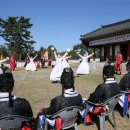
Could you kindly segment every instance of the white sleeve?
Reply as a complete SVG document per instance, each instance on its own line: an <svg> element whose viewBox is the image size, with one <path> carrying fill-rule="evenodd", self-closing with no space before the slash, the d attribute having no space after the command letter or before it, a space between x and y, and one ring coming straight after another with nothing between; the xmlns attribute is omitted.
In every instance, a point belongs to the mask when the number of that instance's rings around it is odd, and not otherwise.
<svg viewBox="0 0 130 130"><path fill-rule="evenodd" d="M78 54L81 59L83 59L83 56L80 54Z"/></svg>
<svg viewBox="0 0 130 130"><path fill-rule="evenodd" d="M88 58L94 55L94 53L92 53L92 54L87 56L87 58Z"/></svg>
<svg viewBox="0 0 130 130"><path fill-rule="evenodd" d="M57 59L57 55L55 51L54 52L55 59Z"/></svg>
<svg viewBox="0 0 130 130"><path fill-rule="evenodd" d="M4 60L0 60L0 63L2 63L8 60L6 59L2 59Z"/></svg>

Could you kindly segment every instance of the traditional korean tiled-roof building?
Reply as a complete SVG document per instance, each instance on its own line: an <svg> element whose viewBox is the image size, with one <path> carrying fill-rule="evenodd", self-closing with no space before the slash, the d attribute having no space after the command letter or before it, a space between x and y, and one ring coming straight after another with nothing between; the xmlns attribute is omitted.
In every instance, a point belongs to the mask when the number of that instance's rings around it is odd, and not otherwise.
<svg viewBox="0 0 130 130"><path fill-rule="evenodd" d="M115 58L115 54L118 50L119 51L121 52L123 56L123 60L126 61L128 56L130 57L130 19L129 19L122 21L107 25L103 25L99 28L91 32L84 35L81 35L81 39L82 43L83 44L87 47L91 47L95 52L95 48L98 48L100 51L100 61L105 61L107 57L108 58L111 60L114 60Z"/></svg>

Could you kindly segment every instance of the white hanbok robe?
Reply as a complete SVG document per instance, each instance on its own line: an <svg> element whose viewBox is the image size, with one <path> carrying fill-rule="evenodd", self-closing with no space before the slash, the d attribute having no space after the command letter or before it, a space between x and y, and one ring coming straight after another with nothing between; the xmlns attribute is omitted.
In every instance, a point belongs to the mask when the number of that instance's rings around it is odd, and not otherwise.
<svg viewBox="0 0 130 130"><path fill-rule="evenodd" d="M81 56L82 61L79 66L76 72L78 74L86 74L86 75L90 73L90 70L88 62L88 58L92 56L94 53L92 53L92 54L87 56L83 56L79 54L80 58Z"/></svg>
<svg viewBox="0 0 130 130"><path fill-rule="evenodd" d="M60 78L62 74L64 68L62 64L63 59L66 57L67 53L67 51L62 57L58 58L55 51L54 53L56 61L56 64L51 72L50 76L50 80L53 81L60 81Z"/></svg>
<svg viewBox="0 0 130 130"><path fill-rule="evenodd" d="M70 67L70 66L66 59L70 58L69 57L65 57L62 62L63 69L66 68Z"/></svg>
<svg viewBox="0 0 130 130"><path fill-rule="evenodd" d="M36 67L33 61L35 58L29 58L30 60L31 61L27 64L25 69L31 71L36 71Z"/></svg>
<svg viewBox="0 0 130 130"><path fill-rule="evenodd" d="M7 57L6 59L0 60L0 67L2 63L8 60Z"/></svg>

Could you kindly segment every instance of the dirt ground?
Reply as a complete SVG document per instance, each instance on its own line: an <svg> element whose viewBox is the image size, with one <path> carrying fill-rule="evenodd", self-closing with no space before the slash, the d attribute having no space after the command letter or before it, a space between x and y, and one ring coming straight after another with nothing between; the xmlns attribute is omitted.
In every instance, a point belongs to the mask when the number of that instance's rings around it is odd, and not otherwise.
<svg viewBox="0 0 130 130"><path fill-rule="evenodd" d="M41 107L48 107L52 98L53 98L56 96L61 94L61 86L59 83L55 84L52 84L49 79L50 71L51 73L52 68L40 69L38 71L34 72L27 71L23 68L17 68L17 70L13 72L14 77L15 79L15 83L14 92L17 97L22 97L27 99L30 103L32 107L34 115L35 118L38 112ZM75 80L75 87L78 92L85 98L88 98L90 94L91 93L95 90L96 86L100 83L102 83L102 74L96 73L92 73L89 75L82 75L78 77L76 75ZM115 114L116 118L117 130L130 130L130 120L126 117L121 117L118 111L116 111ZM78 126L79 130L86 130L84 129L91 130L98 130L97 126L95 124L91 126L86 126L83 124L81 124ZM107 121L105 122L106 128L106 130L113 130L113 128L111 124ZM122 76L116 76L118 83ZM75 73L76 68L77 67L73 66L73 70ZM112 119L111 117L110 115L110 119Z"/></svg>

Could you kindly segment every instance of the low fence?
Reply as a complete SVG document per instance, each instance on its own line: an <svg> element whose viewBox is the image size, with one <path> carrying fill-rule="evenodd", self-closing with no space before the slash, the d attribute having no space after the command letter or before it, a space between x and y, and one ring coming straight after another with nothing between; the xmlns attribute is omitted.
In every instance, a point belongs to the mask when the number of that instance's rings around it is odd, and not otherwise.
<svg viewBox="0 0 130 130"><path fill-rule="evenodd" d="M106 62L92 61L90 63L89 61L90 71L93 72L102 72L103 67L105 63ZM70 66L76 69L78 66L80 62L79 60L69 60ZM122 74L125 74L126 72L126 70L125 63L122 63L123 71L122 69ZM26 63L22 62L17 62L17 67L24 67L24 64ZM55 66L56 62L57 61L52 61L51 64L51 66ZM48 65L47 61L46 63L46 67ZM5 64L8 66L9 66L9 64Z"/></svg>

